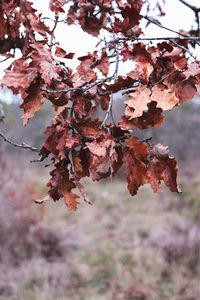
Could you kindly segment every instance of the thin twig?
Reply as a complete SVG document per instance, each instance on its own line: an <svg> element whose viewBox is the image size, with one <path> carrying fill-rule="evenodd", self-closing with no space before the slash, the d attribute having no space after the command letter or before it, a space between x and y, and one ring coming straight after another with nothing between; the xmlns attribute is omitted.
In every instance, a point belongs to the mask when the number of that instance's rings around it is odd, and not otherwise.
<svg viewBox="0 0 200 300"><path fill-rule="evenodd" d="M176 71L174 70L168 74L155 83L154 85L157 85L164 81L166 79Z"/></svg>
<svg viewBox="0 0 200 300"><path fill-rule="evenodd" d="M168 31L175 33L184 37L186 37L188 36L181 33L169 28L164 26L156 21L152 19L147 16L143 16L143 18L147 20L157 26Z"/></svg>
<svg viewBox="0 0 200 300"><path fill-rule="evenodd" d="M51 32L52 32L52 34L50 44L50 48L52 48L53 44L53 39L54 35L53 34L57 26L59 20L59 16L58 13L55 13L54 27L53 28Z"/></svg>
<svg viewBox="0 0 200 300"><path fill-rule="evenodd" d="M55 19L53 19L49 17L44 17L40 19L41 21L46 19L47 20L51 20L49 21L55 22ZM58 20L57 23L66 22L66 19L61 19L63 20Z"/></svg>
<svg viewBox="0 0 200 300"><path fill-rule="evenodd" d="M118 41L125 41L123 40L130 41L128 40L135 41L141 41L139 40L143 41L166 40L170 41L177 40L187 40L198 41L196 42L200 41L200 37L194 37L190 36L186 37L154 37L146 38L148 37L140 38L132 37L128 36L130 37L118 38Z"/></svg>
<svg viewBox="0 0 200 300"><path fill-rule="evenodd" d="M6 61L11 58L13 57L8 57L3 59L0 61L0 63L1 63Z"/></svg>
<svg viewBox="0 0 200 300"><path fill-rule="evenodd" d="M101 128L105 127L105 125L109 116L109 114L110 114L112 110L113 100L113 94L111 94L109 105L104 119L102 123Z"/></svg>
<svg viewBox="0 0 200 300"><path fill-rule="evenodd" d="M197 36L199 36L200 28L200 21L199 17L198 12L195 12L195 16L197 21Z"/></svg>
<svg viewBox="0 0 200 300"><path fill-rule="evenodd" d="M40 155L42 156L38 158L38 159L30 161L32 163L36 162L40 162L47 158L49 154L42 154L44 155Z"/></svg>
<svg viewBox="0 0 200 300"><path fill-rule="evenodd" d="M13 146L25 149L28 149L34 152L39 152L40 150L27 144L23 142L20 144L18 144L10 140L1 132L0 133L0 137L2 137L3 138L5 142L7 142Z"/></svg>
<svg viewBox="0 0 200 300"><path fill-rule="evenodd" d="M171 41L172 43L186 52L196 61L198 61L196 57L186 48L184 46L180 45L174 41Z"/></svg>
<svg viewBox="0 0 200 300"><path fill-rule="evenodd" d="M179 0L180 2L189 8L194 12L197 22L197 36L199 36L200 24L199 15L198 15L200 11L200 8L198 8L195 6L194 6L187 2L183 0Z"/></svg>
<svg viewBox="0 0 200 300"><path fill-rule="evenodd" d="M54 94L59 93L66 93L75 91L79 91L83 93L95 86L97 86L101 84L102 84L102 82L110 81L113 77L113 76L109 77L108 77L100 79L90 84L85 84L79 87L70 88L58 90L51 90L44 88L42 88L42 90L48 93Z"/></svg>
<svg viewBox="0 0 200 300"><path fill-rule="evenodd" d="M118 76L119 64L119 62L120 58L119 60L120 57L118 44L116 41L116 48L115 46L116 50L116 55L115 70L113 76L113 80L116 80Z"/></svg>
<svg viewBox="0 0 200 300"><path fill-rule="evenodd" d="M184 0L179 0L180 2L191 9L195 12L200 12L200 8L198 8L188 3Z"/></svg>

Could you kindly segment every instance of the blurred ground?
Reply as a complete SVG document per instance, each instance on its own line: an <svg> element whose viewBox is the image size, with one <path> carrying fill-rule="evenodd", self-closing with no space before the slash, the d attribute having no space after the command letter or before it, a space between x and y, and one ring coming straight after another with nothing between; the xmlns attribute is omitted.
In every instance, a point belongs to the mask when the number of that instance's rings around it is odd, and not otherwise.
<svg viewBox="0 0 200 300"><path fill-rule="evenodd" d="M174 147L172 153L177 155L180 167L179 181L182 191L179 195L171 193L165 188L162 194L154 194L148 186L141 189L136 197L131 197L126 188L126 184L122 172L113 182L107 181L99 183L93 183L89 180L83 181L88 196L94 204L90 206L82 201L77 212L69 212L62 200L57 203L49 202L44 205L36 205L32 199L45 195L47 191L45 185L48 180L48 170L42 168L37 164L28 163L36 157L22 150L18 151L0 142L0 206L0 300L69 300L169 300L200 300L200 174L198 170L199 128L198 112L193 109L190 116L185 112L180 116L171 114L166 128L154 138L172 140ZM38 128L26 129L26 134L15 134L17 127L13 113L7 112L9 122L4 125L3 130L7 130L7 134L16 141L24 141L35 145L40 144L42 137L38 135ZM45 126L41 122L46 120L44 114L36 120L37 126Z"/></svg>

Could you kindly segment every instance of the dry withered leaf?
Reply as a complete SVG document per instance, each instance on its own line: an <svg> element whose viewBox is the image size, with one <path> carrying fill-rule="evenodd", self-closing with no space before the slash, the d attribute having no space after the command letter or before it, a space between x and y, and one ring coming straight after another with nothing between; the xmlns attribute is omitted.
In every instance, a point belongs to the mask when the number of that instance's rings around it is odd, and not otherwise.
<svg viewBox="0 0 200 300"><path fill-rule="evenodd" d="M125 113L126 116L129 117L130 120L134 118L142 116L143 112L148 109L148 108L147 104L151 102L150 93L150 89L149 89L144 85L143 85L136 88L135 92L129 94L129 100L125 101L126 106Z"/></svg>
<svg viewBox="0 0 200 300"><path fill-rule="evenodd" d="M164 181L165 185L169 187L172 192L181 192L179 187L177 183L177 174L178 170L177 163L175 158L169 156L169 151L168 147L165 146L160 143L152 147L150 160L149 162L147 174L148 174L148 181L151 185L154 192L158 192L162 191L160 188L161 181Z"/></svg>
<svg viewBox="0 0 200 300"><path fill-rule="evenodd" d="M77 206L79 203L76 199L80 197L77 194L70 192L66 190L63 191L64 200L65 204L66 204L68 209L71 210L76 211L77 207Z"/></svg>
<svg viewBox="0 0 200 300"><path fill-rule="evenodd" d="M41 97L41 90L39 84L35 83L37 84L34 84L30 87L31 91L28 95L24 100L24 102L19 106L24 109L24 115L22 116L23 122L23 126L26 126L30 118L32 118L37 111L40 110L41 106L42 106Z"/></svg>
<svg viewBox="0 0 200 300"><path fill-rule="evenodd" d="M57 46L56 48L55 55L58 57L69 59L73 59L74 55L74 53L69 53L67 54L65 50L62 48Z"/></svg>
<svg viewBox="0 0 200 300"><path fill-rule="evenodd" d="M176 97L175 93L161 85L157 85L152 88L151 100L156 102L157 103L157 107L162 109L163 110L169 110L179 103L179 99Z"/></svg>
<svg viewBox="0 0 200 300"><path fill-rule="evenodd" d="M97 69L99 69L102 73L104 75L108 75L110 65L109 60L109 58L106 52L107 51L103 51L101 57L99 61L98 60Z"/></svg>
<svg viewBox="0 0 200 300"><path fill-rule="evenodd" d="M109 148L110 148L112 140L111 138L106 138L102 137L100 138L95 140L89 143L90 142L86 142L87 147L94 155L101 156L105 157Z"/></svg>

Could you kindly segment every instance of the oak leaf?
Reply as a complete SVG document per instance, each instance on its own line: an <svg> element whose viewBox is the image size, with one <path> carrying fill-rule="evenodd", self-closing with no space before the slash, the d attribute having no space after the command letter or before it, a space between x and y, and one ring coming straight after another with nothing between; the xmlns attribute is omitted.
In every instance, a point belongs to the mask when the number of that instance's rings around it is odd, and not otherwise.
<svg viewBox="0 0 200 300"><path fill-rule="evenodd" d="M165 89L165 87L161 85L159 86L154 86L152 89L151 99L157 103L157 107L162 109L163 110L169 110L179 103L179 99L175 96L175 93L168 89Z"/></svg>
<svg viewBox="0 0 200 300"><path fill-rule="evenodd" d="M23 122L23 126L26 126L30 118L32 118L37 111L40 110L41 106L42 106L41 95L41 91L40 87L38 83L34 84L33 84L29 90L28 96L24 99L24 102L19 106L24 109L24 115L22 116Z"/></svg>
<svg viewBox="0 0 200 300"><path fill-rule="evenodd" d="M152 147L150 160L149 162L147 174L148 174L148 181L151 185L154 192L158 192L162 191L160 188L161 181L164 181L165 185L169 187L172 192L180 192L180 188L177 184L177 173L178 169L176 161L174 157L170 157L169 155L169 151L168 147L165 146L160 143Z"/></svg>
<svg viewBox="0 0 200 300"><path fill-rule="evenodd" d="M144 85L143 85L136 88L135 92L129 94L129 100L125 101L126 106L125 113L127 117L128 115L129 119L131 119L142 116L143 112L148 109L148 108L147 104L151 102L150 94L150 90Z"/></svg>

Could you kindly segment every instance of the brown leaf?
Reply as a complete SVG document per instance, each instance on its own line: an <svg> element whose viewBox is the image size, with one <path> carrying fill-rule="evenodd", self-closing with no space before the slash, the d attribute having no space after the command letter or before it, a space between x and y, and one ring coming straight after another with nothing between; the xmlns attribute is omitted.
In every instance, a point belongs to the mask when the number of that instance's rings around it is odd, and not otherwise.
<svg viewBox="0 0 200 300"><path fill-rule="evenodd" d="M61 0L50 0L49 7L52 12L59 13L59 12L63 13L64 11L62 7L63 5L63 1Z"/></svg>
<svg viewBox="0 0 200 300"><path fill-rule="evenodd" d="M197 79L193 77L188 77L190 78L184 81L178 82L174 85L174 90L177 97L181 103L182 103L191 99L196 95L198 94L197 87L196 89L196 84L198 83Z"/></svg>
<svg viewBox="0 0 200 300"><path fill-rule="evenodd" d="M125 101L126 106L125 113L129 118L130 119L136 118L137 117L142 116L143 112L148 109L147 103L151 102L150 94L150 90L144 85L141 86L137 87L135 92L129 94L129 100Z"/></svg>
<svg viewBox="0 0 200 300"><path fill-rule="evenodd" d="M68 209L71 210L76 211L77 207L77 205L80 203L75 199L80 197L78 195L71 192L69 192L66 190L64 190L63 193L64 197L64 201L67 206Z"/></svg>
<svg viewBox="0 0 200 300"><path fill-rule="evenodd" d="M65 50L60 47L57 46L56 48L55 55L58 57L69 59L73 59L74 55L74 53L71 53L67 54Z"/></svg>
<svg viewBox="0 0 200 300"><path fill-rule="evenodd" d="M172 192L180 192L180 188L177 184L177 173L178 169L176 161L174 157L169 157L169 152L168 147L163 146L160 142L152 148L150 162L149 162L147 174L148 174L148 181L151 185L154 192L158 192L162 191L160 188L161 181L164 181L165 185L169 187Z"/></svg>
<svg viewBox="0 0 200 300"><path fill-rule="evenodd" d="M79 59L81 62L79 66L77 67L77 71L73 76L73 80L72 78L75 87L81 86L87 82L95 81L97 80L97 76L96 73L91 67L93 63L93 58L91 54L87 54L89 55L83 57L79 57Z"/></svg>
<svg viewBox="0 0 200 300"><path fill-rule="evenodd" d="M165 87L161 85L159 86L157 85L152 88L152 92L151 97L152 101L158 102L157 103L157 107L162 109L163 110L169 110L179 103L179 99L175 96L175 93L168 89L165 89Z"/></svg>
<svg viewBox="0 0 200 300"><path fill-rule="evenodd" d="M146 168L148 153L148 149L146 144L141 142L139 142L138 137L130 137L130 138L126 140L126 146L124 150L123 161L127 166L126 170L128 186L129 192L130 190L131 195L135 195L137 192L140 186L145 184L146 183L147 173L147 166Z"/></svg>
<svg viewBox="0 0 200 300"><path fill-rule="evenodd" d="M128 31L136 25L138 25L139 21L141 18L140 14L139 13L139 9L135 7L135 6L131 4L130 6L128 5L121 6L121 14L123 18L123 20L122 22L119 18L115 18L114 26L112 30L117 33L118 32L126 32Z"/></svg>
<svg viewBox="0 0 200 300"><path fill-rule="evenodd" d="M46 60L42 60L40 63L40 68L41 76L48 85L51 85L53 80L61 81L61 78L59 74L57 73L60 71L59 67L55 66L53 63Z"/></svg>
<svg viewBox="0 0 200 300"><path fill-rule="evenodd" d="M33 86L29 89L29 93L28 95L24 100L24 102L19 107L24 109L24 115L22 116L23 122L23 126L27 125L28 122L30 118L32 118L37 111L40 110L41 106L42 106L41 97L41 92L39 84L34 84L36 85L31 85Z"/></svg>
<svg viewBox="0 0 200 300"><path fill-rule="evenodd" d="M99 61L98 62L97 69L98 69L103 73L101 74L108 75L110 63L109 65L109 57L107 55L106 51L104 51L103 50L102 55Z"/></svg>
<svg viewBox="0 0 200 300"><path fill-rule="evenodd" d="M200 74L200 67L199 63L193 62L190 64L189 63L187 70L182 73L184 74L186 79L187 79L191 76L195 76L199 74Z"/></svg>
<svg viewBox="0 0 200 300"><path fill-rule="evenodd" d="M145 163L141 161L137 160L132 149L126 148L124 149L123 162L128 165L125 171L127 175L127 177L126 179L128 183L128 187L129 191L132 196L136 194L140 186L145 184L146 183L147 169Z"/></svg>
<svg viewBox="0 0 200 300"><path fill-rule="evenodd" d="M148 152L148 148L146 144L141 142L140 142L138 137L133 136L128 139L126 139L126 147L132 150L134 153L135 158L140 161L146 161L149 153Z"/></svg>
<svg viewBox="0 0 200 300"><path fill-rule="evenodd" d="M92 5L88 3L88 4L87 4L79 10L79 15L77 18L83 30L92 35L96 37L99 35L99 32L107 21L106 18L105 13L100 13L98 17L96 17L94 13L95 5Z"/></svg>
<svg viewBox="0 0 200 300"><path fill-rule="evenodd" d="M13 70L5 70L5 74L3 78L0 82L1 85L6 85L14 91L12 92L22 92L28 88L31 84L31 83L35 81L38 75L38 72L36 68L32 68L27 64L25 60L21 59L19 59L13 63Z"/></svg>
<svg viewBox="0 0 200 300"><path fill-rule="evenodd" d="M99 139L97 140L93 140L95 141L88 143L90 142L86 142L87 147L90 151L91 152L95 155L99 156L103 156L105 157L109 148L111 145L112 140L109 138L103 137L100 141Z"/></svg>
<svg viewBox="0 0 200 300"><path fill-rule="evenodd" d="M150 126L155 127L164 125L163 124L163 120L164 116L162 114L162 109L156 107L157 103L153 101L148 104L148 111L143 112L143 115L140 117L133 119L129 120L126 116L122 116L119 122L119 126L124 130L129 130L129 131L134 127L135 127L139 129L146 129Z"/></svg>

